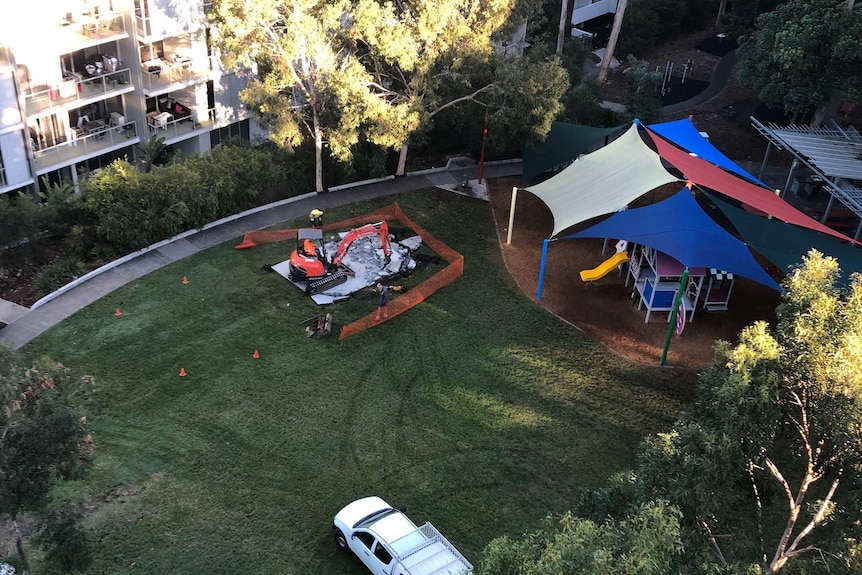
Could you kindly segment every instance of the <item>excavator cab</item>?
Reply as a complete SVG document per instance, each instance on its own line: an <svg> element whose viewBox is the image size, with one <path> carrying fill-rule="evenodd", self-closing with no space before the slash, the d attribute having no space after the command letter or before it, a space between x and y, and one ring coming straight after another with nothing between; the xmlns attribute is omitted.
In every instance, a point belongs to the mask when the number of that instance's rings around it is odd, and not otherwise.
<svg viewBox="0 0 862 575"><path fill-rule="evenodd" d="M298 229L296 249L291 254L289 262L289 280L294 281L307 281L321 278L327 275L327 264L322 230L313 228Z"/></svg>

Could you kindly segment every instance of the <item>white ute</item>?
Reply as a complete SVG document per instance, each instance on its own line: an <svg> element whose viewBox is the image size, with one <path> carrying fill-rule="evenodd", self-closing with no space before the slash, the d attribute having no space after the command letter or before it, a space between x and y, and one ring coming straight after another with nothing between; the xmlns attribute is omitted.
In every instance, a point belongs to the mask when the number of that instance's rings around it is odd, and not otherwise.
<svg viewBox="0 0 862 575"><path fill-rule="evenodd" d="M472 573L473 567L455 548L452 544L428 522L418 528L403 512L393 508L379 497L373 496L357 500L349 504L335 515L333 525L337 545L341 550L352 550L374 575L466 575Z"/></svg>

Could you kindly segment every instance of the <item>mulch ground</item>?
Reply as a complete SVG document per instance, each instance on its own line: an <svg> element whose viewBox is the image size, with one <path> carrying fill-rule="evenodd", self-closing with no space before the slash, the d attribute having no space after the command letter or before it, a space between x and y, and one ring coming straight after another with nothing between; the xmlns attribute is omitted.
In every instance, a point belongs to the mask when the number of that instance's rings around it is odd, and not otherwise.
<svg viewBox="0 0 862 575"><path fill-rule="evenodd" d="M540 305L576 326L619 354L634 361L651 364L659 363L668 328L668 313L654 312L646 324L644 310L639 310L631 298L632 287L625 287L625 274L612 273L595 282L585 283L580 280L579 271L597 266L611 254L602 254L602 240L557 240L550 244ZM762 319L774 323L779 293L739 277L734 285L729 311L713 312L697 309L693 322L687 324L682 335L673 337L665 365L701 370L713 359L714 343L719 339L735 343L742 328ZM553 231L552 213L543 202L529 192L521 191L517 197L512 243L506 246L507 231L512 187L520 185L517 178L502 178L488 182L495 220L502 243L501 248L508 271L526 295L535 300L543 240Z"/></svg>

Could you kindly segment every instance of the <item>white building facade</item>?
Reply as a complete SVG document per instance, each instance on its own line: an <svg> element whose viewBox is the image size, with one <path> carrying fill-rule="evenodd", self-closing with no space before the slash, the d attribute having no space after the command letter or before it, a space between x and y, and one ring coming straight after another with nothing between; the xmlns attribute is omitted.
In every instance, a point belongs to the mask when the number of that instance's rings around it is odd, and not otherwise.
<svg viewBox="0 0 862 575"><path fill-rule="evenodd" d="M264 135L238 100L246 78L224 70L210 44L203 0L40 0L5 9L0 24L0 193L39 190L43 177L52 182L76 182L118 158L135 158L135 146L155 135L163 138L168 149L190 155L204 152L228 137L252 138Z"/></svg>

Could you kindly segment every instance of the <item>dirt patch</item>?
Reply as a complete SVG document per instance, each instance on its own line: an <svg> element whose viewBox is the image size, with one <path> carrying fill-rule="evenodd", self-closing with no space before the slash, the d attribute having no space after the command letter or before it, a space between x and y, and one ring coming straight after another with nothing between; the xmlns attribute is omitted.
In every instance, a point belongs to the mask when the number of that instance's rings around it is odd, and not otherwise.
<svg viewBox="0 0 862 575"><path fill-rule="evenodd" d="M625 286L625 274L612 273L597 282L585 283L578 278L580 270L594 268L611 254L602 254L602 240L563 240L550 243L540 305L575 325L614 351L637 362L658 364L668 329L668 313L654 312L648 323L644 322L645 312L638 309L630 287ZM694 321L687 325L681 337L673 337L667 359L667 365L700 370L713 359L714 344L717 339L735 342L741 329L759 319L775 322L775 308L779 302L779 293L742 278L738 278L733 289L729 311L719 312L696 311ZM529 192L518 194L511 246L505 244L512 187L518 185L518 179L513 178L488 181L495 220L502 242L501 248L508 271L526 295L535 299L543 241L553 229L552 213L543 202Z"/></svg>

